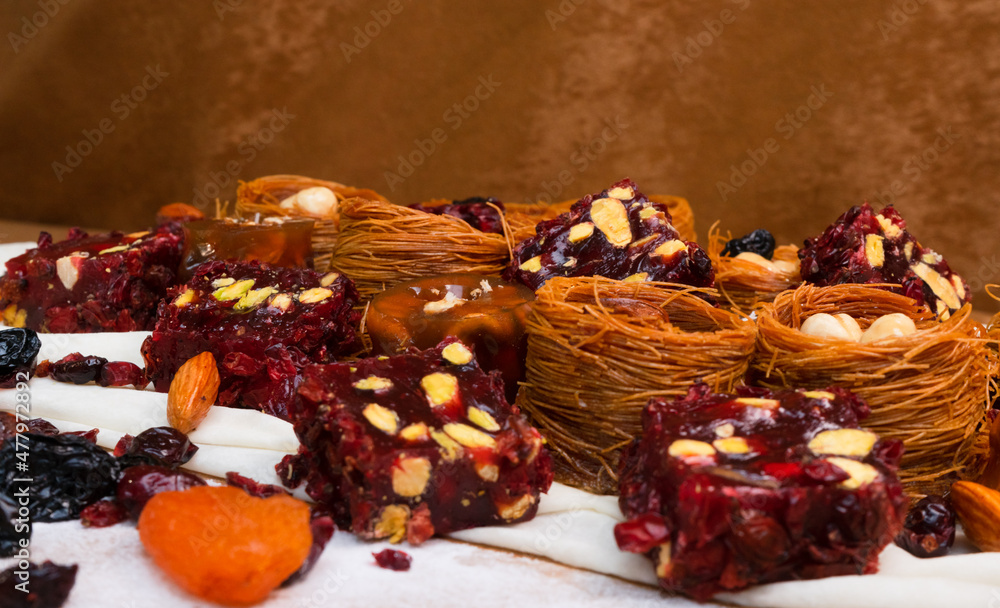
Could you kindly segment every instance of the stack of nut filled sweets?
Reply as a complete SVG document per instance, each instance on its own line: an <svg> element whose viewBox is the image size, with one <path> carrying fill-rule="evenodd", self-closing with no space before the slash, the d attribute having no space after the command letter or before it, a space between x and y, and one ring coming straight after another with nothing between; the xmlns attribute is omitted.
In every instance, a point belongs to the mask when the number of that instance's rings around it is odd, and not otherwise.
<svg viewBox="0 0 1000 608"><path fill-rule="evenodd" d="M83 438L35 420L17 432L30 434L37 477L52 480L46 492L68 506L58 515L40 508L38 521L81 518L92 526L133 518L149 555L175 583L199 597L222 603L254 603L307 573L336 527L365 539L420 545L432 537L481 526L513 526L533 519L554 481L594 494L617 496L623 517L613 533L621 551L645 555L662 588L700 600L764 583L877 572L879 554L891 541L919 556L944 555L952 544L956 514L970 540L984 551L1000 550L1000 429L995 412L1000 314L985 328L971 310L972 291L941 255L917 241L896 209L853 206L820 235L780 248L765 229L735 239L713 227L704 248L696 242L692 208L683 198L645 194L628 178L578 200L552 205L507 204L495 198L435 199L403 207L372 191L299 175L261 177L240 187L235 216L209 219L186 205L167 205L148 231L91 235L75 230L61 243L43 232L35 247L9 260L0 281L0 386L10 391L36 377L78 384L145 387L167 394L171 427L122 440L110 456ZM275 467L283 488L232 474L223 489L179 469L195 454L187 437L214 406L260 411L291 424L299 446ZM258 534L288 535L290 544L212 566L180 558L170 545L204 533L199 522L238 507L240 531L218 541L238 553ZM77 352L58 361L38 360L39 333L143 332L143 367ZM84 460L101 465L103 486L86 493L57 467ZM0 489L0 504L17 504L10 478ZM0 446L0 462L14 463L13 442ZM4 417L4 439L13 436L18 421ZM287 495L297 489L315 502L309 507ZM409 564L397 554L384 554L378 563ZM63 589L70 574L51 571ZM271 563L268 577L253 565Z"/></svg>

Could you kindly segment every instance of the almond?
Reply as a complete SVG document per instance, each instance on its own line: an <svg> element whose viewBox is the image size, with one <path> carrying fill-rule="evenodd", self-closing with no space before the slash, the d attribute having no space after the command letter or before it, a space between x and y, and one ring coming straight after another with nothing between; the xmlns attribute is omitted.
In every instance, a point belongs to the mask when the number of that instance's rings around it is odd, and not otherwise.
<svg viewBox="0 0 1000 608"><path fill-rule="evenodd" d="M184 363L178 370L171 383L168 395L167 416L170 426L186 434L194 430L206 416L217 397L220 379L215 359L211 352L203 352Z"/></svg>
<svg viewBox="0 0 1000 608"><path fill-rule="evenodd" d="M965 481L958 481L951 486L951 498L952 504L968 538L976 547L983 551L1000 551L1000 493L977 483Z"/></svg>

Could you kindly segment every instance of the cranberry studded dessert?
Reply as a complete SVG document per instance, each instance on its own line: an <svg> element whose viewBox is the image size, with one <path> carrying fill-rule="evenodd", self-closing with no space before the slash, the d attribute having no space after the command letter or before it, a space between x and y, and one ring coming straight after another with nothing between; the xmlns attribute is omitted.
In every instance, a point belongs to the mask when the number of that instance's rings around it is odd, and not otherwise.
<svg viewBox="0 0 1000 608"><path fill-rule="evenodd" d="M674 282L700 287L711 287L714 283L714 273L708 254L696 243L683 241L674 227L666 204L651 201L636 189L631 180L625 179L601 193L586 196L574 204L570 211L536 226L536 235L521 242L514 250L511 262L504 274L505 280L520 282L536 290L552 276L600 276L618 280Z"/></svg>
<svg viewBox="0 0 1000 608"><path fill-rule="evenodd" d="M539 493L547 491L552 481L551 462L539 434L504 397L504 388L498 372L482 373L470 348L453 338L423 352L306 367L299 395L290 414L301 442L300 454L279 464L279 474L293 487L305 477L309 495L332 509L338 525L366 538L419 544L433 535L479 526L513 523L532 519L537 509Z"/></svg>
<svg viewBox="0 0 1000 608"><path fill-rule="evenodd" d="M735 591L757 583L875 572L878 553L900 532L908 504L895 473L903 445L858 428L858 421L868 414L867 404L846 390L772 392L765 389L740 388L736 395L713 394L705 384L698 384L683 398L670 402L661 398L651 399L643 414L644 436L629 448L622 460L620 506L628 520L614 529L621 550L646 554L653 560L661 587L704 600L721 591Z"/></svg>
<svg viewBox="0 0 1000 608"><path fill-rule="evenodd" d="M37 331L61 333L150 330L154 324L157 304L165 297L167 289L174 284L182 253L182 237L171 227L163 227L152 232L140 232L124 235L118 232L91 236L78 229L72 229L66 240L54 244L49 233L41 233L37 247L6 262L6 275L0 278L0 302L4 323L14 327L26 327Z"/></svg>
<svg viewBox="0 0 1000 608"><path fill-rule="evenodd" d="M886 283L900 286L892 290L928 306L943 321L972 299L972 293L965 281L952 270L940 254L921 245L906 229L906 222L891 205L876 213L867 202L847 211L820 236L807 240L799 253L803 281L821 286L849 283Z"/></svg>
<svg viewBox="0 0 1000 608"><path fill-rule="evenodd" d="M166 392L176 372L186 361L202 352L211 352L218 363L220 382L217 405L257 409L285 419L295 392L297 374L307 364L327 362L355 346L357 314L352 309L358 298L351 280L336 273L321 274L308 269L280 268L257 262L217 262L202 264L188 284L173 291L172 298L162 304L153 333L143 344L142 351L149 377L158 391Z"/></svg>

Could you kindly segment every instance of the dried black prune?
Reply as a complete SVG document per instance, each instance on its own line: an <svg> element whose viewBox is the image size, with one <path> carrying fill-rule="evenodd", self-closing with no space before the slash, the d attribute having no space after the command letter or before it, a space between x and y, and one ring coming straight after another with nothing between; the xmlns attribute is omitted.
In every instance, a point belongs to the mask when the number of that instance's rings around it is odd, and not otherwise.
<svg viewBox="0 0 1000 608"><path fill-rule="evenodd" d="M0 606L7 608L58 608L64 604L74 586L78 565L63 566L47 561L39 565L30 562L27 571L22 570L18 571L16 565L0 573ZM16 587L26 582L27 593Z"/></svg>
<svg viewBox="0 0 1000 608"><path fill-rule="evenodd" d="M174 468L181 466L190 460L199 448L191 443L187 435L171 427L154 427L144 431L133 437L124 436L118 445L123 447L122 451L117 446L115 452L119 457L119 462L123 468L143 464L148 464Z"/></svg>
<svg viewBox="0 0 1000 608"><path fill-rule="evenodd" d="M736 238L727 242L721 254L722 256L733 257L745 252L755 253L767 259L772 259L775 247L775 240L773 236L769 231L762 229L757 229L742 237Z"/></svg>
<svg viewBox="0 0 1000 608"><path fill-rule="evenodd" d="M22 538L26 544L30 536L30 523L26 518L18 520L17 507L0 501L0 557L11 557L21 548Z"/></svg>
<svg viewBox="0 0 1000 608"><path fill-rule="evenodd" d="M28 433L21 436L19 451L15 441L6 441L0 449L0 500L17 506L20 499L27 495L29 516L33 522L50 522L77 519L85 506L114 493L120 471L117 461L103 450L82 437L71 435L48 436ZM14 481L21 478L31 478L31 482L25 483Z"/></svg>
<svg viewBox="0 0 1000 608"><path fill-rule="evenodd" d="M36 332L30 329L20 328L13 328L0 331L0 388L12 388L16 386L17 382L27 380L23 377L19 378L17 373L22 372L30 376L41 347L41 342Z"/></svg>
<svg viewBox="0 0 1000 608"><path fill-rule="evenodd" d="M948 553L955 539L956 515L949 502L941 496L931 495L920 500L907 514L903 529L895 540L896 544L910 553L921 558L942 556Z"/></svg>

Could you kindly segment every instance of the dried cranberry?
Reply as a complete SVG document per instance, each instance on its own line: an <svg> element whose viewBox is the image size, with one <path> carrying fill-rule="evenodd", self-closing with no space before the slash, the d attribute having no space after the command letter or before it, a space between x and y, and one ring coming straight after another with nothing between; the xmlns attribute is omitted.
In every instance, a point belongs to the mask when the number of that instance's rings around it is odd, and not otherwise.
<svg viewBox="0 0 1000 608"><path fill-rule="evenodd" d="M20 382L26 381L31 374L36 359L41 347L41 342L34 330L22 328L0 330L0 388L13 388Z"/></svg>
<svg viewBox="0 0 1000 608"><path fill-rule="evenodd" d="M21 548L26 546L31 534L30 522L26 519L19 519L16 506L0 501L0 557L11 557Z"/></svg>
<svg viewBox="0 0 1000 608"><path fill-rule="evenodd" d="M948 500L940 496L932 495L920 500L909 512L906 517L903 530L895 539L896 544L910 553L921 558L942 556L947 554L955 539L956 516Z"/></svg>
<svg viewBox="0 0 1000 608"><path fill-rule="evenodd" d="M55 381L79 384L84 384L95 381L100 377L102 369L107 362L106 358L94 356L84 356L79 353L72 353L60 360L51 364L50 375Z"/></svg>
<svg viewBox="0 0 1000 608"><path fill-rule="evenodd" d="M278 485L263 484L236 472L227 472L226 479L228 485L242 489L252 496L261 498L265 498L276 495L288 495L288 491Z"/></svg>
<svg viewBox="0 0 1000 608"><path fill-rule="evenodd" d="M74 431L61 434L67 435L71 435L80 437L86 440L91 443L96 444L97 442L97 437L99 433L99 429L95 428L88 431Z"/></svg>
<svg viewBox="0 0 1000 608"><path fill-rule="evenodd" d="M111 526L128 519L128 514L122 505L113 499L107 499L98 501L84 508L80 515L81 523L86 527L96 527L98 528Z"/></svg>
<svg viewBox="0 0 1000 608"><path fill-rule="evenodd" d="M105 387L112 386L124 386L131 385L138 389L144 388L148 383L144 370L135 364L130 362L120 361L113 361L105 364L101 370L100 377L96 379L98 384Z"/></svg>
<svg viewBox="0 0 1000 608"><path fill-rule="evenodd" d="M385 549L378 553L372 553L378 566L382 568L389 569L396 571L409 571L412 560L411 556L404 552L390 549Z"/></svg>
<svg viewBox="0 0 1000 608"><path fill-rule="evenodd" d="M28 421L26 424L29 433L48 436L55 436L60 434L58 428L54 425L46 420L39 418L35 418Z"/></svg>
<svg viewBox="0 0 1000 608"><path fill-rule="evenodd" d="M313 543L305 560L298 570L282 583L282 587L290 585L304 578L315 565L329 541L332 539L336 527L332 516L321 506L315 506L311 513L310 527L313 539Z"/></svg>
<svg viewBox="0 0 1000 608"><path fill-rule="evenodd" d="M205 481L196 475L186 472L153 465L138 465L127 468L118 483L116 495L118 503L123 507L133 521L138 521L139 516L146 504L152 497L161 492L185 490L192 487L207 485Z"/></svg>
<svg viewBox="0 0 1000 608"><path fill-rule="evenodd" d="M645 553L655 548L669 539L669 531L663 517L653 513L648 513L616 526L614 531L617 544L622 551L637 553Z"/></svg>
<svg viewBox="0 0 1000 608"><path fill-rule="evenodd" d="M775 247L775 240L773 236L769 231L762 229L757 229L741 237L729 240L725 245L721 255L723 256L734 257L741 253L748 252L757 254L767 259L772 259Z"/></svg>
<svg viewBox="0 0 1000 608"><path fill-rule="evenodd" d="M198 450L197 446L191 443L187 435L171 427L154 427L144 431L130 440L119 458L124 467L145 464L158 465L171 468L175 468L188 462ZM123 437L119 444L126 441ZM116 455L119 450L116 445Z"/></svg>
<svg viewBox="0 0 1000 608"><path fill-rule="evenodd" d="M30 497L28 508L32 522L49 522L76 519L85 506L114 493L120 469L116 460L100 448L81 437L70 435L49 436L27 433L17 445L12 441L5 442L0 449L0 499L12 504L18 504L19 498L26 492ZM33 479L29 484L14 480L25 477ZM27 462L22 459L26 452Z"/></svg>
<svg viewBox="0 0 1000 608"><path fill-rule="evenodd" d="M4 608L58 608L64 604L74 585L78 566L63 566L47 561L39 565L29 563L27 571L27 581L23 579L23 570L17 570L17 564L0 573L0 605ZM16 587L23 582L27 582L28 593L22 591Z"/></svg>

